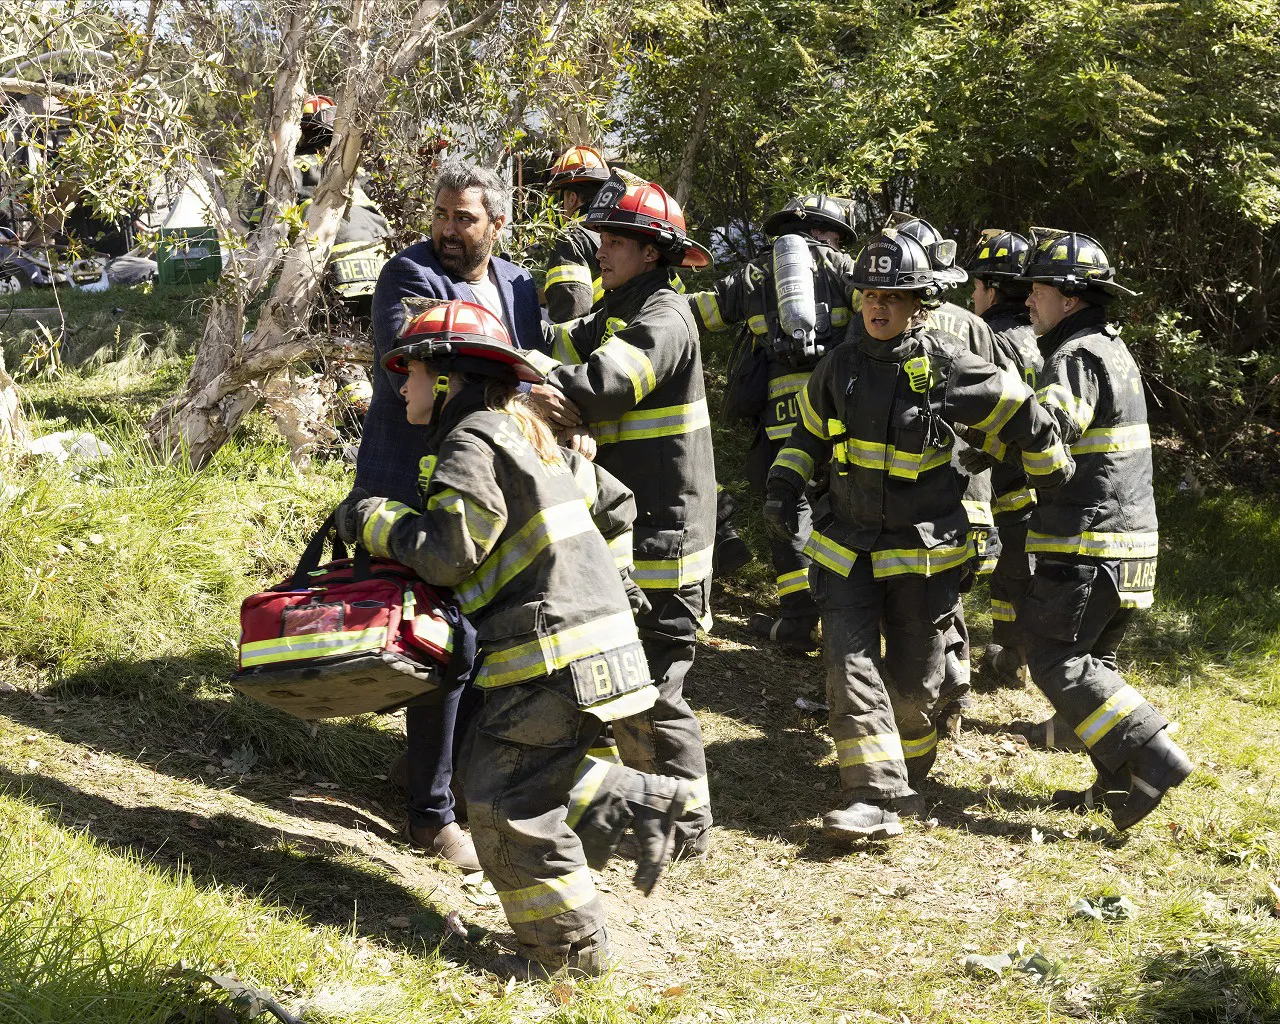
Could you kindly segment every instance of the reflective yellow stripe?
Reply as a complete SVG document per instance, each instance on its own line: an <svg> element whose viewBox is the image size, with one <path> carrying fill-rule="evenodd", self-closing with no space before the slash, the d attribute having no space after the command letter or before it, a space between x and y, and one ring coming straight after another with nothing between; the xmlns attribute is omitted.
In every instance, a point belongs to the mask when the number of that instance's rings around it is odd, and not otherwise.
<svg viewBox="0 0 1280 1024"><path fill-rule="evenodd" d="M904 761L904 753L899 734L895 732L837 741L836 748L840 766L846 767L892 760Z"/></svg>
<svg viewBox="0 0 1280 1024"><path fill-rule="evenodd" d="M768 324L766 318L762 315L753 315L747 320L749 329L754 335L762 336L768 334Z"/></svg>
<svg viewBox="0 0 1280 1024"><path fill-rule="evenodd" d="M1150 608L1154 602L1154 596L1153 591L1149 591L1126 592L1120 592L1120 606L1141 609Z"/></svg>
<svg viewBox="0 0 1280 1024"><path fill-rule="evenodd" d="M392 528L400 519L417 515L416 510L400 502L388 500L382 503L374 514L367 519L363 527L361 540L364 547L372 555L380 557L391 557L391 552L388 546Z"/></svg>
<svg viewBox="0 0 1280 1024"><path fill-rule="evenodd" d="M544 282L544 288L548 289L557 286L579 285L586 287L592 287L592 277L590 269L585 265L574 263L556 265L548 270Z"/></svg>
<svg viewBox="0 0 1280 1024"><path fill-rule="evenodd" d="M381 650L386 646L387 627L377 627L359 631L316 633L254 641L242 644L240 664L245 668L266 664L304 660L341 654L348 654L363 650Z"/></svg>
<svg viewBox="0 0 1280 1024"><path fill-rule="evenodd" d="M975 428L985 433L996 434L1004 427L1033 393L1020 376L1010 368L1000 369L1001 396L992 410L981 422L974 424Z"/></svg>
<svg viewBox="0 0 1280 1024"><path fill-rule="evenodd" d="M770 379L768 386L768 395L771 400L797 393L804 388L810 376L810 372L802 372L783 375Z"/></svg>
<svg viewBox="0 0 1280 1024"><path fill-rule="evenodd" d="M471 575L458 586L455 592L463 612L468 614L490 602L501 588L506 585L519 573L530 566L536 557L549 546L571 537L595 532L596 528L585 502L578 499L540 510L492 552Z"/></svg>
<svg viewBox="0 0 1280 1024"><path fill-rule="evenodd" d="M916 739L900 739L901 745L904 760L926 756L936 749L938 740L936 730L932 730L926 735Z"/></svg>
<svg viewBox="0 0 1280 1024"><path fill-rule="evenodd" d="M592 281L593 303L599 303L604 296L605 290L603 286L601 278L597 276Z"/></svg>
<svg viewBox="0 0 1280 1024"><path fill-rule="evenodd" d="M616 697L591 706L586 710L594 717L604 722L612 721L633 716L653 707L659 695L657 688L650 684Z"/></svg>
<svg viewBox="0 0 1280 1024"><path fill-rule="evenodd" d="M693 297L705 329L710 332L719 332L727 329L727 325L723 318L716 293L712 291L697 292Z"/></svg>
<svg viewBox="0 0 1280 1024"><path fill-rule="evenodd" d="M556 356L551 356L533 349L523 350L523 354L535 368L544 374L549 373L563 362L573 362L574 360L560 358ZM561 335L563 330L563 326L557 326L553 329L556 340L552 351L561 350Z"/></svg>
<svg viewBox="0 0 1280 1024"><path fill-rule="evenodd" d="M849 307L838 306L831 309L830 316L832 326L837 327L842 327L847 325L851 317L851 311Z"/></svg>
<svg viewBox="0 0 1280 1024"><path fill-rule="evenodd" d="M574 661L638 642L638 635L630 610L599 618L552 634L487 652L477 679L477 685L485 687L501 686L561 670Z"/></svg>
<svg viewBox="0 0 1280 1024"><path fill-rule="evenodd" d="M669 286L678 294L686 294L686 286L681 277L676 271L672 270L669 275L668 282Z"/></svg>
<svg viewBox="0 0 1280 1024"><path fill-rule="evenodd" d="M636 403L644 400L656 387L656 375L650 360L643 351L615 336L597 350L631 379Z"/></svg>
<svg viewBox="0 0 1280 1024"><path fill-rule="evenodd" d="M589 757L598 761L603 761L613 764L622 764L619 750L616 745L612 741L608 741L606 744L591 748L588 752Z"/></svg>
<svg viewBox="0 0 1280 1024"><path fill-rule="evenodd" d="M1023 467L1028 476L1044 476L1064 469L1070 463L1066 451L1059 440L1055 440L1049 448L1041 452L1023 451L1022 456Z"/></svg>
<svg viewBox="0 0 1280 1024"><path fill-rule="evenodd" d="M695 779L689 780L691 792L684 805L683 814L710 804L709 781L708 776L704 775Z"/></svg>
<svg viewBox="0 0 1280 1024"><path fill-rule="evenodd" d="M993 509L996 514L1016 512L1036 503L1036 496L1034 491L1027 488L1022 489L998 495L994 503Z"/></svg>
<svg viewBox="0 0 1280 1024"><path fill-rule="evenodd" d="M522 889L506 891L499 890L498 894L508 921L512 923L524 923L542 920L572 911L589 903L597 897L589 869L584 865L564 875Z"/></svg>
<svg viewBox="0 0 1280 1024"><path fill-rule="evenodd" d="M1128 684L1124 684L1075 729L1077 736L1090 748L1111 731L1120 721L1145 703L1144 697Z"/></svg>
<svg viewBox="0 0 1280 1024"><path fill-rule="evenodd" d="M842 464L854 465L860 468L887 472L892 477L911 480L918 479L920 473L930 471L950 464L952 450L929 447L922 453L900 451L893 446L849 437L833 446L833 459ZM835 421L829 421L828 430Z"/></svg>
<svg viewBox="0 0 1280 1024"><path fill-rule="evenodd" d="M700 551L696 551L673 559L635 560L632 577L643 589L675 589L687 584L699 582L711 574L714 546L710 546Z"/></svg>
<svg viewBox="0 0 1280 1024"><path fill-rule="evenodd" d="M790 472L798 478L799 486L802 490L813 475L815 467L812 457L802 449L789 447L782 448L774 461L771 468Z"/></svg>
<svg viewBox="0 0 1280 1024"><path fill-rule="evenodd" d="M817 413L812 404L807 386L798 392L798 405L800 416L800 421L811 434L823 440L830 440L832 435L826 429L822 419Z"/></svg>
<svg viewBox="0 0 1280 1024"><path fill-rule="evenodd" d="M803 549L803 554L837 574L847 577L857 558L856 552L841 545L814 528Z"/></svg>
<svg viewBox="0 0 1280 1024"><path fill-rule="evenodd" d="M582 358L573 343L570 332L582 321L575 320L553 326L553 340L552 353L549 358L554 361L551 366L542 366L539 360L534 360L535 364L542 372L547 373L557 364L578 365L582 363ZM533 353L525 353L532 358Z"/></svg>
<svg viewBox="0 0 1280 1024"><path fill-rule="evenodd" d="M992 515L991 505L984 501L966 500L962 501L970 526L994 526L994 521Z"/></svg>
<svg viewBox="0 0 1280 1024"><path fill-rule="evenodd" d="M772 425L766 426L766 435L769 440L774 441L784 441L790 438L792 432L796 424L793 420Z"/></svg>
<svg viewBox="0 0 1280 1024"><path fill-rule="evenodd" d="M575 781L570 790L566 822L571 829L577 826L596 795L602 783L612 767L612 764L589 753L579 765Z"/></svg>
<svg viewBox="0 0 1280 1024"><path fill-rule="evenodd" d="M1132 559L1156 557L1158 552L1159 531L1126 533L1086 532L1081 535L1072 537L1057 537L1029 530L1025 547L1028 553L1054 553L1077 554L1100 558L1119 558Z"/></svg>
<svg viewBox="0 0 1280 1024"><path fill-rule="evenodd" d="M1126 426L1088 429L1070 448L1072 455L1093 454L1148 449L1151 445L1149 427L1145 423Z"/></svg>
<svg viewBox="0 0 1280 1024"><path fill-rule="evenodd" d="M1014 607L1012 603L996 598L991 598L991 616L993 621L1012 622L1016 622L1016 615Z"/></svg>
<svg viewBox="0 0 1280 1024"><path fill-rule="evenodd" d="M973 554L972 545L966 543L959 546L943 546L930 549L888 549L871 552L873 575L877 578L886 578L911 574L929 576L954 569L964 564Z"/></svg>
<svg viewBox="0 0 1280 1024"><path fill-rule="evenodd" d="M981 436L981 442L980 446L983 451L991 455L1000 461L1005 461L1008 452L1008 448L995 434L985 434Z"/></svg>
<svg viewBox="0 0 1280 1024"><path fill-rule="evenodd" d="M789 594L809 590L807 567L778 575L776 580L779 597Z"/></svg>
<svg viewBox="0 0 1280 1024"><path fill-rule="evenodd" d="M630 529L606 540L608 547L613 556L615 566L620 569L629 569L633 563L634 535Z"/></svg>
<svg viewBox="0 0 1280 1024"><path fill-rule="evenodd" d="M578 459L573 472L574 480L589 508L594 508L598 498L598 482L594 465L585 459Z"/></svg>
<svg viewBox="0 0 1280 1024"><path fill-rule="evenodd" d="M1038 401L1044 406L1061 410L1076 427L1080 431L1086 431L1092 421L1095 411L1092 405L1085 399L1075 395L1065 384L1053 383L1041 389L1037 394Z"/></svg>
<svg viewBox="0 0 1280 1024"><path fill-rule="evenodd" d="M637 410L627 413L619 421L603 421L591 425L598 444L605 444L682 435L710 427L709 409L704 398L686 405Z"/></svg>
<svg viewBox="0 0 1280 1024"><path fill-rule="evenodd" d="M444 511L461 517L468 534L476 545L483 550L487 550L501 531L502 525L493 514L453 488L444 488L432 495L427 503L427 510L432 511Z"/></svg>

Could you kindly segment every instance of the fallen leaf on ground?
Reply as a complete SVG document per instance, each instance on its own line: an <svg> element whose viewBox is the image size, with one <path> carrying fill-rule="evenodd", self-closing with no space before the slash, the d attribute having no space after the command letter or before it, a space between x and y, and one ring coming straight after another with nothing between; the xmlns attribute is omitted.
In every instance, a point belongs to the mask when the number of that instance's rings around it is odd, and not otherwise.
<svg viewBox="0 0 1280 1024"><path fill-rule="evenodd" d="M670 998L674 998L682 996L685 994L685 987L682 985L675 985L669 987L662 992L663 997Z"/></svg>
<svg viewBox="0 0 1280 1024"><path fill-rule="evenodd" d="M962 962L966 972L978 976L993 975L998 978L1002 975L1003 970L1012 966L1013 962L1011 956L1003 953L989 956L970 954L964 957Z"/></svg>
<svg viewBox="0 0 1280 1024"><path fill-rule="evenodd" d="M1044 981L1054 973L1055 965L1042 953L1038 951L1017 962L1013 965L1013 970L1032 976L1038 982Z"/></svg>
<svg viewBox="0 0 1280 1024"><path fill-rule="evenodd" d="M386 919L386 924L388 928L395 930L408 930L411 924L408 917L392 917Z"/></svg>
<svg viewBox="0 0 1280 1024"><path fill-rule="evenodd" d="M1083 897L1077 900L1073 907L1076 916L1109 923L1129 920L1137 914L1137 908L1129 899L1123 896L1105 896L1094 898Z"/></svg>
<svg viewBox="0 0 1280 1024"><path fill-rule="evenodd" d="M560 1005L567 1005L572 1001L574 993L573 985L562 982L554 985L551 991L551 997L552 1001Z"/></svg>
<svg viewBox="0 0 1280 1024"><path fill-rule="evenodd" d="M457 910L450 910L445 917L445 924L450 933L461 938L465 941L470 941L468 930L460 914Z"/></svg>
<svg viewBox="0 0 1280 1024"><path fill-rule="evenodd" d="M1280 916L1280 886L1268 879L1266 883L1272 898L1272 904L1271 911L1274 916Z"/></svg>
<svg viewBox="0 0 1280 1024"><path fill-rule="evenodd" d="M481 875L478 882L472 883L464 882L462 889L463 894L467 900L475 905L483 907L497 906L500 902L493 884Z"/></svg>

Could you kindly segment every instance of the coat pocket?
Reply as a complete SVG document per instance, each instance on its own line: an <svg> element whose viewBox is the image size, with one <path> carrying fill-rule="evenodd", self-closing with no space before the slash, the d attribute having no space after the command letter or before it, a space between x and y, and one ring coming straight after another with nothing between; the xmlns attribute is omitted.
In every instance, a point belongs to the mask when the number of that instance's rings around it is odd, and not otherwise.
<svg viewBox="0 0 1280 1024"><path fill-rule="evenodd" d="M1098 567L1093 564L1042 559L1037 566L1029 587L1017 614L1019 624L1033 634L1065 642L1073 642L1078 639L1082 620L1097 578Z"/></svg>

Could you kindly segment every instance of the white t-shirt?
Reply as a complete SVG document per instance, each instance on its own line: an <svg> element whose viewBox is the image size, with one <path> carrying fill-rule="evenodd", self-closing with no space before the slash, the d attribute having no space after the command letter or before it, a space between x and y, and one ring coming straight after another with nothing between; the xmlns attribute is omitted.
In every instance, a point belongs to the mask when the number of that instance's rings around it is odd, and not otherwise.
<svg viewBox="0 0 1280 1024"><path fill-rule="evenodd" d="M469 281L468 283L475 296L477 302L486 308L505 324L504 312L501 297L494 274L492 264L482 278L476 281Z"/></svg>

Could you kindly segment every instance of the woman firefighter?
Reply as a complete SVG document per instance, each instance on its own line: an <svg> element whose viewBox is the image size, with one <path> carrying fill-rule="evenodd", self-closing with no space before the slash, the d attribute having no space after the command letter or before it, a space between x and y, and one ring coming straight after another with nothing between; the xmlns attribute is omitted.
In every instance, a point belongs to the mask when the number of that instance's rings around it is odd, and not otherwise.
<svg viewBox="0 0 1280 1024"><path fill-rule="evenodd" d="M544 376L511 344L501 323L480 305L451 300L410 319L383 366L407 377L403 387L408 421L430 427L432 454L422 460L419 483L421 509L355 492L338 508L338 526L343 538L412 567L426 582L451 589L476 630L480 656L473 680L483 693L463 771L471 832L480 862L496 889L520 947L520 957L502 965L511 974L529 974L565 967L595 975L607 967L608 946L602 907L587 866L602 868L629 823L637 833L641 857L635 883L646 893L654 886L672 850L676 824L691 793L688 784L587 757L604 723L648 709L657 697L632 616L631 601L644 601L629 577L634 497L612 477L557 445L548 427L518 393L520 382L540 382Z"/></svg>
<svg viewBox="0 0 1280 1024"><path fill-rule="evenodd" d="M799 499L816 469L831 461L829 509L815 525L805 552L812 558L811 586L821 613L830 724L839 762L843 802L824 817L825 830L851 838L883 838L902 834L898 811L916 813L921 802L916 789L936 758L935 707L943 674L948 634L963 581L977 555L970 541L961 481L951 462L956 424L975 428L977 442L988 436L1023 450L1026 466L1037 484L1052 484L1069 466L1053 423L1019 375L981 359L950 334L928 325L928 313L948 279L942 267L954 261L954 242L941 241L927 248L910 235L888 228L870 239L856 260L852 284L861 292L864 333L826 354L799 395L800 420L770 470L765 515L778 535L794 533Z"/></svg>

